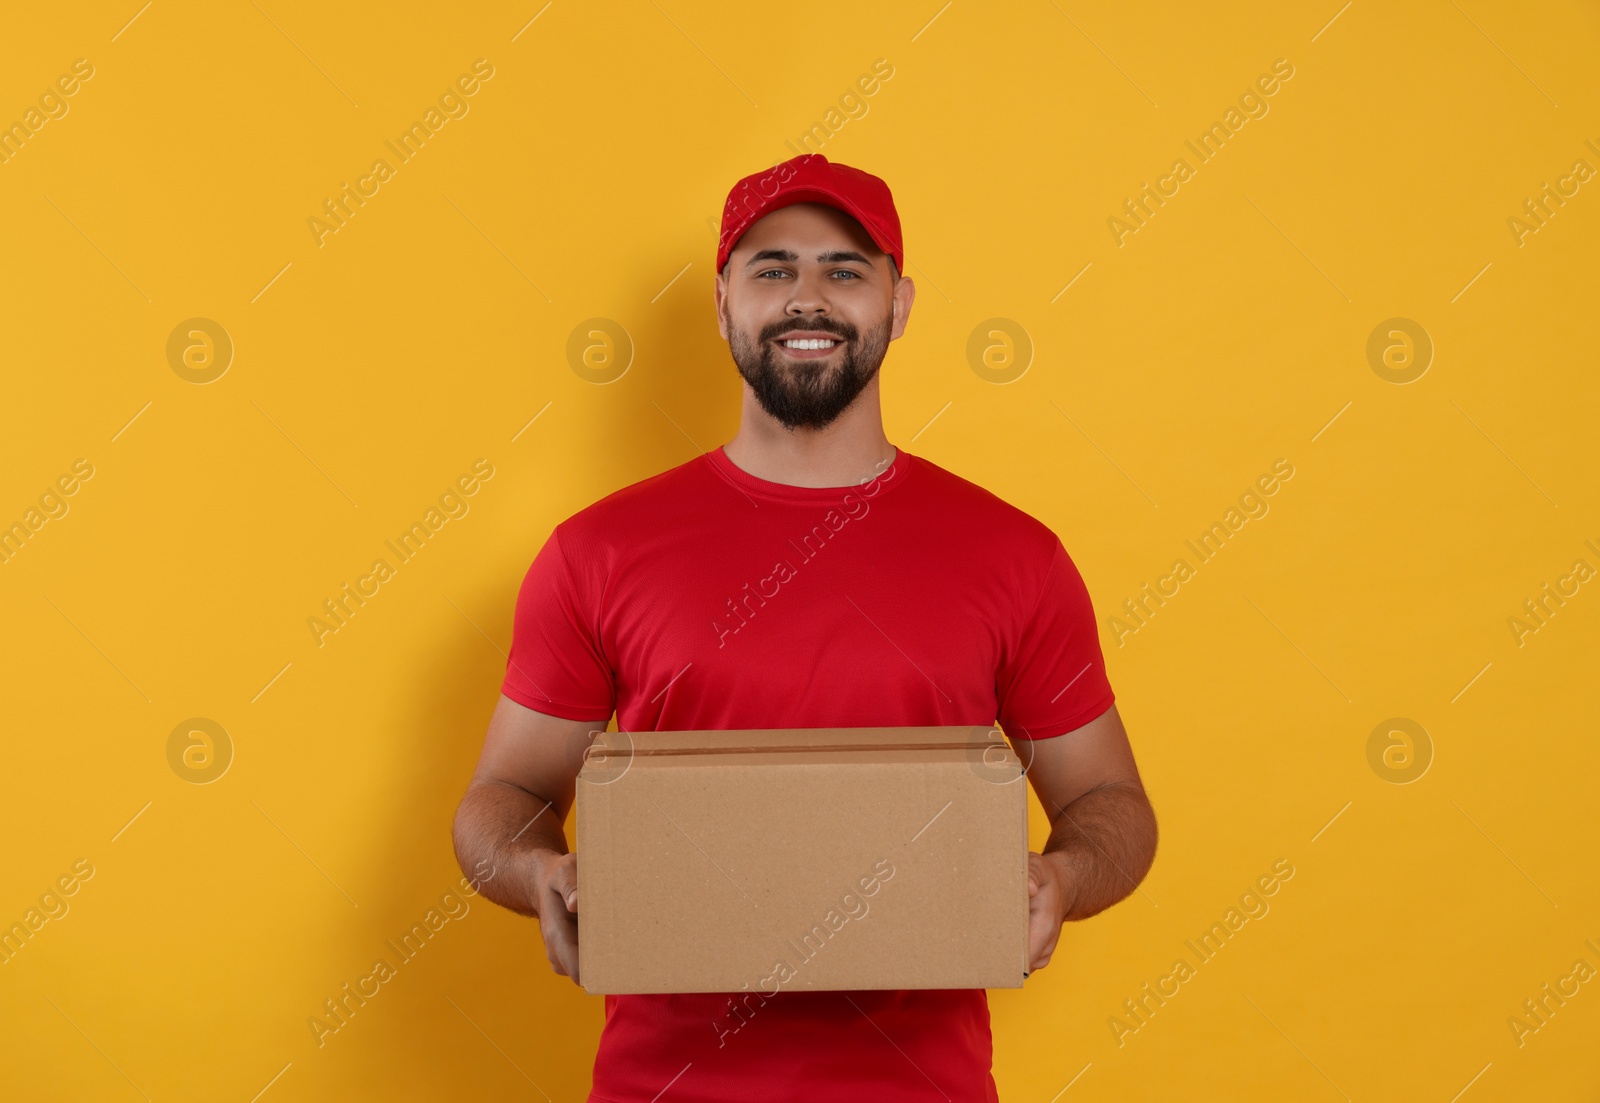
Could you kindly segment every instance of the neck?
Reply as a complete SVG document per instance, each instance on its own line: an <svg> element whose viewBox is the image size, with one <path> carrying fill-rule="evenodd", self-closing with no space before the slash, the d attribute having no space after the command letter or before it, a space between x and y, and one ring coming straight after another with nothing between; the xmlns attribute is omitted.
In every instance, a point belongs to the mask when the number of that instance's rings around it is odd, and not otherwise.
<svg viewBox="0 0 1600 1103"><path fill-rule="evenodd" d="M884 434L879 400L878 377L874 378L845 412L823 429L798 428L790 431L764 411L749 386L745 385L740 429L724 449L730 461L745 472L771 482L802 487L842 487L855 485L883 472L896 457L897 451Z"/></svg>

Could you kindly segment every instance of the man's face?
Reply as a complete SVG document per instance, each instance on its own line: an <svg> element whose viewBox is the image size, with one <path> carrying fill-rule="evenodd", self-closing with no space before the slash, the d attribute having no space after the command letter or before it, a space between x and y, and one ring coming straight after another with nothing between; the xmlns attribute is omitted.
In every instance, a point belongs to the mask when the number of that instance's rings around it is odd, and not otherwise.
<svg viewBox="0 0 1600 1103"><path fill-rule="evenodd" d="M852 217L831 206L805 203L782 208L760 219L739 239L715 285L720 328L740 373L767 414L789 429L826 427L848 408L876 376L890 340L901 336L914 292L910 280L895 280L889 259ZM791 347L790 343L818 344L822 347Z"/></svg>

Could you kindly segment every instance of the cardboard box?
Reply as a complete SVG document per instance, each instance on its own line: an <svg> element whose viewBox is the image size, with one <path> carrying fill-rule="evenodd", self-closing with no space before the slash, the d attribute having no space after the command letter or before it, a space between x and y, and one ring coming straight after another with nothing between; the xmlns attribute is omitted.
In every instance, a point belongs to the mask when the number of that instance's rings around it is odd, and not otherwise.
<svg viewBox="0 0 1600 1103"><path fill-rule="evenodd" d="M1021 987L1027 959L1027 785L1020 762L997 728L961 726L608 733L597 737L576 780L580 981L589 993L669 993L750 991Z"/></svg>

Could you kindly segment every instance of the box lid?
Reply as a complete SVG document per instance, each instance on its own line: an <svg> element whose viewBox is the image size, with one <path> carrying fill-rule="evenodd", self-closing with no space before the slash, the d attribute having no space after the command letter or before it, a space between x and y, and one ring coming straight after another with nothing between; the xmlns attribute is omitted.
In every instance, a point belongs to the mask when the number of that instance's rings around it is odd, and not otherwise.
<svg viewBox="0 0 1600 1103"><path fill-rule="evenodd" d="M976 726L844 727L832 728L600 732L586 754L580 778L604 782L631 768L663 769L684 765L705 765L712 755L719 764L806 765L848 763L967 761L993 781L1003 782L1021 775L1022 766L998 727Z"/></svg>

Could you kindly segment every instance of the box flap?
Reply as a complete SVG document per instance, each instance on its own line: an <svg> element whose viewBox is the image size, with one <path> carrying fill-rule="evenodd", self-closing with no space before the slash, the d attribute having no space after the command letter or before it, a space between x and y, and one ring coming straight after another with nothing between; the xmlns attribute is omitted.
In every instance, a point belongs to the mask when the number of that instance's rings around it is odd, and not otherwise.
<svg viewBox="0 0 1600 1103"><path fill-rule="evenodd" d="M999 729L992 726L930 726L922 727L875 727L669 731L601 732L595 739L589 754L639 758L738 753L799 753L823 755L844 755L874 751L919 750L983 751L993 747L1009 747Z"/></svg>

